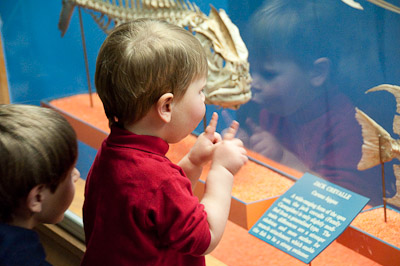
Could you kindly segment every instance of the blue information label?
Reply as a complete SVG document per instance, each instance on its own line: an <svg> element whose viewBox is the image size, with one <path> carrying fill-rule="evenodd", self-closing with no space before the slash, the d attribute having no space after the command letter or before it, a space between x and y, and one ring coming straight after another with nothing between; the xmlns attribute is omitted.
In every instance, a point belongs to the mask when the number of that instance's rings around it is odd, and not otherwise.
<svg viewBox="0 0 400 266"><path fill-rule="evenodd" d="M274 203L263 215L250 230L249 233L268 243L305 263L309 263L333 241L341 234L356 216L365 206L370 199L355 193L310 174L306 173L303 177L296 182L289 190L277 199Z"/></svg>

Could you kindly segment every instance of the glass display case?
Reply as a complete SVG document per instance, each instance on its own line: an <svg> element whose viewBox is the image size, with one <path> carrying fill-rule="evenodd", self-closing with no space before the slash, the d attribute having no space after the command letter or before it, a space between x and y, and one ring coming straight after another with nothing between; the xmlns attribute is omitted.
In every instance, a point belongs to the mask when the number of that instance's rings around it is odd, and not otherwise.
<svg viewBox="0 0 400 266"><path fill-rule="evenodd" d="M386 88L365 92L381 84L400 85L400 14L367 1L315 0L247 0L221 0L217 1L193 1L204 14L208 15L211 9L210 4L218 10L224 9L233 24L237 26L248 51L249 72L252 78L251 88L252 98L238 108L226 108L211 104L207 105L206 122L215 110L221 115L217 130L221 133L233 119L239 121L240 127L237 137L241 138L249 152L250 162L237 176L232 198L232 209L226 238L213 255L223 263L234 265L241 259L233 259L223 250L237 250L244 261L255 260L254 265L274 260L273 256L297 264L284 254L274 255L277 251L248 235L247 231L270 205L304 173L309 172L326 180L369 198L368 207L378 208L387 203L384 199L395 198L397 193L396 178L393 166L397 164L400 152L394 150L387 160L362 168L359 164L366 151L361 148L367 144L363 122L356 116L357 108L386 130L391 143L397 142L399 132L396 128L396 92ZM0 5L1 30L11 103L40 104L59 110L66 116L77 131L80 142L78 168L85 177L101 142L108 134L108 124L95 90L93 79L97 54L106 34L95 21L90 9L75 8L69 21L69 26L62 37L58 27L63 1L27 1L4 1ZM377 253L369 255L356 248L357 244L350 243L349 231L341 240L335 242L316 259L316 263L335 265L351 262L380 263ZM66 226L82 238L81 212L72 214ZM182 153L194 140L189 138L180 146L171 146L171 155L178 160ZM204 129L202 122L196 129L193 138ZM196 194L201 198L203 186L197 188ZM389 203L395 213L400 207ZM392 0L393 5L400 6L400 1ZM259 248L250 253L251 245Z"/></svg>

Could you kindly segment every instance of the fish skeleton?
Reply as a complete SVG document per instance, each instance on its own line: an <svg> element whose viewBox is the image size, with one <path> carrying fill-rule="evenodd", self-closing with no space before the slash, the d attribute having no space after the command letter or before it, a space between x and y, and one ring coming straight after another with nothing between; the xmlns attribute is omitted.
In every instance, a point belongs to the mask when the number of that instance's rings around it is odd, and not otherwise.
<svg viewBox="0 0 400 266"><path fill-rule="evenodd" d="M356 109L356 118L362 128L363 143L362 148L362 156L357 167L360 170L365 170L385 162L388 162L395 158L400 160L400 139L393 139L387 131L366 114L357 108ZM382 84L366 91L366 93L385 90L393 94L396 99L396 112L400 114L400 87L398 86L386 84ZM396 179L396 187L397 191L395 196L387 199L387 202L396 206L400 207L400 165L393 165L394 172ZM400 115L395 114L393 124L393 132L398 135L400 135Z"/></svg>
<svg viewBox="0 0 400 266"><path fill-rule="evenodd" d="M75 6L81 7L92 16L94 20L106 34L119 24L139 18L152 18L165 20L185 28L193 32L195 37L199 39L206 52L209 65L207 85L204 91L206 104L214 104L224 108L237 109L243 104L249 101L252 96L250 88L252 80L249 70L248 55L248 50L241 37L238 28L232 22L224 10L217 11L212 5L209 17L202 13L196 5L184 0L69 0L63 0L59 23L59 28L63 37L66 32Z"/></svg>
<svg viewBox="0 0 400 266"><path fill-rule="evenodd" d="M390 11L400 14L400 8L390 3L383 0L365 0L367 1L378 6ZM357 9L362 10L363 10L363 7L357 2L353 0L341 0L341 1L350 6Z"/></svg>

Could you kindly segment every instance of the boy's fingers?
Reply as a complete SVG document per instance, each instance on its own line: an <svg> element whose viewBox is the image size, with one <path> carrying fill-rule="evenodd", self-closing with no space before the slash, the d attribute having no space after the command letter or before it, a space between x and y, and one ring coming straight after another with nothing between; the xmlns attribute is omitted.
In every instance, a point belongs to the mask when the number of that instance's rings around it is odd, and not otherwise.
<svg viewBox="0 0 400 266"><path fill-rule="evenodd" d="M209 124L206 128L205 131L206 136L209 137L213 138L215 133L218 121L218 114L215 112L214 112L211 119Z"/></svg>
<svg viewBox="0 0 400 266"><path fill-rule="evenodd" d="M247 118L246 120L246 124L250 129L253 133L253 134L262 132L262 128L255 123L251 118Z"/></svg>
<svg viewBox="0 0 400 266"><path fill-rule="evenodd" d="M222 139L222 138L220 134L216 132L214 135L213 145L214 144L218 143L223 140Z"/></svg>
<svg viewBox="0 0 400 266"><path fill-rule="evenodd" d="M223 137L224 140L230 140L234 138L239 127L239 123L237 121L233 121L230 126L226 132Z"/></svg>

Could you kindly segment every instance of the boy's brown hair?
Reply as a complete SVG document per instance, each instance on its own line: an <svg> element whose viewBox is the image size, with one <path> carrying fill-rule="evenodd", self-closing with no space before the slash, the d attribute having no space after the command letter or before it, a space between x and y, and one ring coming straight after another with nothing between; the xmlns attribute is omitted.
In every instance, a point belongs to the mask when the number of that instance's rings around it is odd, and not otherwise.
<svg viewBox="0 0 400 266"><path fill-rule="evenodd" d="M67 178L67 174L75 164L78 152L77 144L77 140L75 132L65 118L55 111L48 108L30 105L8 104L0 105L0 222L10 222L14 213L26 198L32 188L38 185L46 185L52 193L57 189L58 185Z"/></svg>
<svg viewBox="0 0 400 266"><path fill-rule="evenodd" d="M139 120L147 113L152 105L164 94L168 92L173 93L176 99L180 99L190 84L194 79L202 76L206 77L208 68L205 52L199 41L189 32L183 28L166 22L150 19L141 19L123 24L115 28L106 39L102 45L98 56L96 65L95 82L97 92L103 103L106 115L111 125L116 124L123 127Z"/></svg>

